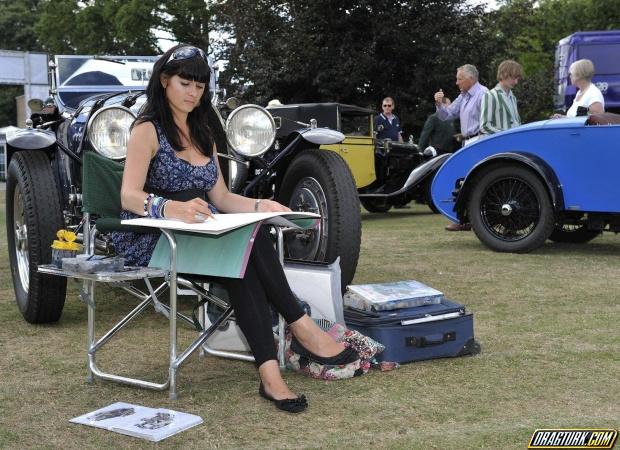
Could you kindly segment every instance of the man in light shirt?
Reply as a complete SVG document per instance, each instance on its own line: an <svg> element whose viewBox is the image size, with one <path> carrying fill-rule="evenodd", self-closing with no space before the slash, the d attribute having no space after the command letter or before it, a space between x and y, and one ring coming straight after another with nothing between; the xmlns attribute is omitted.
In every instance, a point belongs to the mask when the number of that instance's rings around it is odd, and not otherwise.
<svg viewBox="0 0 620 450"><path fill-rule="evenodd" d="M473 142L479 138L480 130L480 112L482 97L489 90L478 82L478 71L474 65L466 64L457 69L456 78L456 84L462 93L447 107L442 101L444 94L442 89L435 93L434 96L437 112L437 116L442 120L446 120L460 118L461 131L463 146Z"/></svg>
<svg viewBox="0 0 620 450"><path fill-rule="evenodd" d="M442 120L446 120L460 118L460 123L463 147L464 146L474 142L480 138L480 112L483 95L489 90L478 82L478 70L474 65L466 64L457 69L456 78L456 84L462 93L448 106L443 103L444 93L440 90L434 94L434 98L437 112L437 117ZM445 229L449 231L466 231L471 229L470 224L450 223Z"/></svg>
<svg viewBox="0 0 620 450"><path fill-rule="evenodd" d="M522 77L523 73L522 66L518 63L512 60L504 60L498 67L497 74L497 78L499 82L495 87L484 94L482 102L480 121L480 132L487 135L512 128L520 125L521 123L517 105L517 100L512 91Z"/></svg>

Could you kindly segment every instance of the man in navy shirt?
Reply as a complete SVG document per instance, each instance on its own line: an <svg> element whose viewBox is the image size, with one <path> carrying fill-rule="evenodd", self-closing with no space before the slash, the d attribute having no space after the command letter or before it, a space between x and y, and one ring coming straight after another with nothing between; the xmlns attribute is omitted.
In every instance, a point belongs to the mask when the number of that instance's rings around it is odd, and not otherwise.
<svg viewBox="0 0 620 450"><path fill-rule="evenodd" d="M382 113L378 114L375 119L375 130L377 133L377 139L383 139L390 138L392 141L403 142L401 125L398 117L393 114L393 110L395 106L395 103L391 97L386 97L382 103Z"/></svg>

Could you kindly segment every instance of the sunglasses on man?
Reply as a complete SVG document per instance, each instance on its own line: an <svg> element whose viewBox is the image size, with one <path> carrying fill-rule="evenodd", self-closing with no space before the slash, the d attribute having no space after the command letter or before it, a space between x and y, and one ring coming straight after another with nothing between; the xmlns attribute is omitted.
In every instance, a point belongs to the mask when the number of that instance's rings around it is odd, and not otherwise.
<svg viewBox="0 0 620 450"><path fill-rule="evenodd" d="M389 104L384 104L383 107L393 107L393 105Z"/></svg>
<svg viewBox="0 0 620 450"><path fill-rule="evenodd" d="M177 49L172 53L168 59L165 64L167 64L173 61L178 61L183 60L190 59L198 55L201 56L208 64L208 60L207 56L203 50L197 47L193 46L184 46Z"/></svg>

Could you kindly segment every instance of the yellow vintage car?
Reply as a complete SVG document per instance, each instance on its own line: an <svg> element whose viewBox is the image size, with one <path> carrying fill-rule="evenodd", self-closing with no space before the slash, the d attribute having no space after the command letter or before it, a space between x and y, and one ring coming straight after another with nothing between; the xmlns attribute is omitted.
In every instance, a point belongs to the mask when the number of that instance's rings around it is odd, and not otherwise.
<svg viewBox="0 0 620 450"><path fill-rule="evenodd" d="M345 139L341 143L320 145L320 149L336 152L345 160L354 178L361 203L369 212L386 212L393 206L405 205L411 201L428 204L431 209L436 212L436 208L430 199L430 184L435 173L450 154L437 155L432 151L421 151L413 142L403 143L375 139L374 120L375 112L371 109L339 103L306 103L304 104L277 104L266 107L276 121L278 129L275 139L282 139L281 145L285 144L292 131L301 126L314 127L326 127L339 131L345 135Z"/></svg>
<svg viewBox="0 0 620 450"><path fill-rule="evenodd" d="M305 104L268 105L267 109L279 123L276 138L289 136L296 129L305 125L310 126L312 120L316 120L316 126L325 127L342 132L345 136L345 140L338 144L325 144L320 146L321 149L334 151L340 155L347 163L353 175L358 189L368 186L376 180L374 161L375 146L373 125L374 111L369 109L356 106L337 103L305 103Z"/></svg>

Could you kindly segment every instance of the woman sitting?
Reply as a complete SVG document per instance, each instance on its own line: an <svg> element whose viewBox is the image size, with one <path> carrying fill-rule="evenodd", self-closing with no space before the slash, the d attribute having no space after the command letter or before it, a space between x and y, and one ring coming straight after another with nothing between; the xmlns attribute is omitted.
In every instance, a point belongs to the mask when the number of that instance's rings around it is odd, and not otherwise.
<svg viewBox="0 0 620 450"><path fill-rule="evenodd" d="M207 119L210 103L208 90L210 71L205 53L195 46L178 45L167 51L155 64L147 89L147 101L132 129L129 141L121 193L123 211L121 217L125 219L148 215L194 223L206 220L216 210L227 213L291 211L287 207L271 200L260 200L243 197L229 192L222 178L213 137ZM259 395L274 402L279 409L291 412L302 412L307 406L306 398L292 392L282 378L276 358L270 304L286 319L296 340L296 348L319 363L346 364L359 358L356 352L335 341L318 327L304 312L293 296L274 248L267 232L262 230L257 234L244 279L219 279L228 290L237 323L245 335L255 358L260 378ZM126 258L129 264L147 265L159 237L151 234L115 233L113 237L116 250Z"/></svg>
<svg viewBox="0 0 620 450"><path fill-rule="evenodd" d="M603 113L605 105L604 98L597 86L592 83L592 78L596 72L592 61L585 59L580 59L571 64L569 68L569 72L571 83L578 88L576 95L572 104L565 116L560 114L554 114L551 118L575 117L582 115L587 115Z"/></svg>

